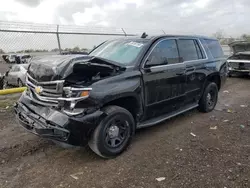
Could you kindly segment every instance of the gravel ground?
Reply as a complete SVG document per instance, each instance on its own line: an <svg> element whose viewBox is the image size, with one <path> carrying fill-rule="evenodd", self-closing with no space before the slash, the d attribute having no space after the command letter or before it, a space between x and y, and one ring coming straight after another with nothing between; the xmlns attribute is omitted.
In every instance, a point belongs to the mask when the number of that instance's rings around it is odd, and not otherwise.
<svg viewBox="0 0 250 188"><path fill-rule="evenodd" d="M38 188L43 187L47 188L72 187L118 188L137 187L153 188L166 187L196 187L218 187L223 188L250 187L250 94L250 78L230 78L220 93L219 102L215 110L210 113L204 114L194 110L174 118L156 126L138 131L127 151L115 159L105 160L98 157L87 148L63 148L51 142L30 134L17 125L11 107L7 109L1 108L0 114L0 188ZM164 177L162 181L156 181L160 177Z"/></svg>

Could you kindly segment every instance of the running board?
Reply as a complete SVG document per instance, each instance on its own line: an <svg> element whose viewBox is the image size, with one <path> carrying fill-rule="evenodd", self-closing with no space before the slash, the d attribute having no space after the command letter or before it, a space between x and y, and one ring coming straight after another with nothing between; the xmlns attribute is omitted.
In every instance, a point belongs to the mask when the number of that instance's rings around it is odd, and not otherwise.
<svg viewBox="0 0 250 188"><path fill-rule="evenodd" d="M199 106L197 105L199 104L191 104L193 105L188 105L187 107L179 109L178 111L175 111L165 115L159 116L161 117L154 118L150 120L148 120L137 125L137 129L143 128L155 125L156 124L160 123L166 120L171 118L188 111L193 109Z"/></svg>

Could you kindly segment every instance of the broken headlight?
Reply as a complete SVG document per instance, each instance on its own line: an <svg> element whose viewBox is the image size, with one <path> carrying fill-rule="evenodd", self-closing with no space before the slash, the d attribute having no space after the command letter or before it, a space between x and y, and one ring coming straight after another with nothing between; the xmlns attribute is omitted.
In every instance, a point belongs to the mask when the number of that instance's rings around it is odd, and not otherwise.
<svg viewBox="0 0 250 188"><path fill-rule="evenodd" d="M63 90L63 96L67 98L82 98L80 97L84 98L88 97L90 92L93 89L91 88L76 88L68 87L64 87Z"/></svg>
<svg viewBox="0 0 250 188"><path fill-rule="evenodd" d="M69 115L78 115L84 112L86 110L83 108L75 108L75 107L78 102L83 100L89 97L90 91L93 89L91 88L80 88L64 87L63 90L63 98L59 98L60 102L60 103L62 107L63 112Z"/></svg>

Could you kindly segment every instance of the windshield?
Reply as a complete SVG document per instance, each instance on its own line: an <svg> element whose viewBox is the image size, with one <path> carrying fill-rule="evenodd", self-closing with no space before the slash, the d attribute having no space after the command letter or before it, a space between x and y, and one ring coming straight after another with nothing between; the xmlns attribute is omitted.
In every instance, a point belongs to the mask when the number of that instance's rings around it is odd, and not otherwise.
<svg viewBox="0 0 250 188"><path fill-rule="evenodd" d="M102 58L119 63L124 65L128 65L132 63L137 57L142 50L148 42L150 40L144 39L135 39L137 40L129 39L125 39L127 40L121 39L123 40L114 40L106 42L93 51L88 55L93 56L94 56Z"/></svg>

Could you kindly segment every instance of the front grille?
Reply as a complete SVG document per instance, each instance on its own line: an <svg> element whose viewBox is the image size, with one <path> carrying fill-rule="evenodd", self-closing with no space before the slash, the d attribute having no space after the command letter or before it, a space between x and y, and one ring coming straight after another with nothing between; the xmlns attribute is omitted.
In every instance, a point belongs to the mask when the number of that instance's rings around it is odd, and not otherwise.
<svg viewBox="0 0 250 188"><path fill-rule="evenodd" d="M57 98L62 97L63 90L63 86L64 80L53 81L43 82L39 82L37 81L28 74L27 75L26 82L27 86L31 92L30 93L35 101L40 102L44 103L42 104L54 105L58 103L58 102ZM37 93L36 88L38 88L39 86L40 93Z"/></svg>
<svg viewBox="0 0 250 188"><path fill-rule="evenodd" d="M238 69L239 67L239 63L234 62L230 62L229 64L231 68Z"/></svg>
<svg viewBox="0 0 250 188"><path fill-rule="evenodd" d="M235 69L246 70L250 69L250 63L236 62L230 62L229 64L231 68Z"/></svg>

